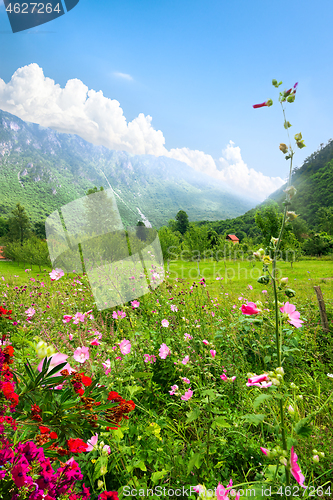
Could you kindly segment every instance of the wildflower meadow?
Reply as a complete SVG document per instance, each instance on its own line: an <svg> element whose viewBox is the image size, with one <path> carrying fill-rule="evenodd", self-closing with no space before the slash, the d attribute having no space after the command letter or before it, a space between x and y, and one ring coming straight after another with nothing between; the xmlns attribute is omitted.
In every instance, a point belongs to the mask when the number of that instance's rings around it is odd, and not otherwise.
<svg viewBox="0 0 333 500"><path fill-rule="evenodd" d="M115 307L99 311L86 273L66 273L61 267L40 272L29 269L5 272L5 264L0 273L0 292L2 300L0 310L0 500L64 500L180 497L224 500L252 498L333 498L333 397L332 331L333 317L333 295L330 280L319 279L332 272L329 263L319 263L314 277L310 271L312 262L295 262L292 267L278 258L285 225L297 215L291 209L296 190L288 183L284 216L279 238L272 238L268 248L258 248L249 262L232 262L249 271L238 278L219 275L211 272L216 262L206 259L203 266L209 270L193 278L198 266L189 262L185 273L179 273L179 262L169 262L164 282L146 294ZM296 84L279 94L287 134L291 125L286 119L285 106L294 102L297 88ZM322 286L329 327L324 330L313 285ZM281 143L280 150L292 166L294 152L288 137L288 145ZM305 146L300 132L294 136L297 148ZM271 99L253 108L270 107ZM251 278L251 269L258 271L258 277ZM275 89L282 84L273 79Z"/></svg>

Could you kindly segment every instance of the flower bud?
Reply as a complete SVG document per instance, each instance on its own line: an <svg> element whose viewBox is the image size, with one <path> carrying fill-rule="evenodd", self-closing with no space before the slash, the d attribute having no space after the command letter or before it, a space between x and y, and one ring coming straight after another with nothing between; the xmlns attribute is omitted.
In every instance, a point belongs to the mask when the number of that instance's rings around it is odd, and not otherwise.
<svg viewBox="0 0 333 500"><path fill-rule="evenodd" d="M102 466L100 470L100 474L103 475L105 475L107 472L107 468L106 466Z"/></svg>
<svg viewBox="0 0 333 500"><path fill-rule="evenodd" d="M312 458L312 459L314 463L318 463L320 460L318 455L314 455Z"/></svg>
<svg viewBox="0 0 333 500"><path fill-rule="evenodd" d="M290 385L291 388L295 390L299 389L298 388L298 386L294 383L292 382Z"/></svg>
<svg viewBox="0 0 333 500"><path fill-rule="evenodd" d="M284 191L286 194L289 201L291 200L296 193L297 191L295 187L294 186L290 186L285 190Z"/></svg>
<svg viewBox="0 0 333 500"><path fill-rule="evenodd" d="M294 408L290 405L289 404L288 411L290 415L294 415L295 413L295 412Z"/></svg>
<svg viewBox="0 0 333 500"><path fill-rule="evenodd" d="M280 143L279 149L284 153L282 154L286 154L288 152L288 148L286 144L282 143Z"/></svg>
<svg viewBox="0 0 333 500"><path fill-rule="evenodd" d="M100 489L104 488L104 484L103 481L99 480L98 481L97 485L98 489Z"/></svg>
<svg viewBox="0 0 333 500"><path fill-rule="evenodd" d="M278 83L276 79L272 79L272 85L277 88L278 87Z"/></svg>
<svg viewBox="0 0 333 500"><path fill-rule="evenodd" d="M283 367L277 367L275 371L276 373L282 375L284 374L284 370Z"/></svg>
<svg viewBox="0 0 333 500"><path fill-rule="evenodd" d="M297 397L299 400L303 400L303 396L302 395L298 395Z"/></svg>
<svg viewBox="0 0 333 500"><path fill-rule="evenodd" d="M263 259L264 264L268 264L272 263L272 259L267 255L265 255Z"/></svg>
<svg viewBox="0 0 333 500"><path fill-rule="evenodd" d="M280 381L276 378L272 378L271 381L273 385L278 386L280 385Z"/></svg>
<svg viewBox="0 0 333 500"><path fill-rule="evenodd" d="M293 93L291 96L290 94L287 98L287 102L291 103L294 102L295 98L295 96Z"/></svg>
<svg viewBox="0 0 333 500"><path fill-rule="evenodd" d="M268 275L264 275L260 277L257 280L258 283L263 284L269 284L270 279Z"/></svg>
<svg viewBox="0 0 333 500"><path fill-rule="evenodd" d="M279 301L277 302L279 307L283 307L284 303L282 303Z"/></svg>
<svg viewBox="0 0 333 500"><path fill-rule="evenodd" d="M312 452L314 455L319 453L318 452L316 449L315 449L313 449Z"/></svg>
<svg viewBox="0 0 333 500"><path fill-rule="evenodd" d="M299 141L302 140L302 134L300 133L297 134L296 133L294 137L295 141Z"/></svg>
<svg viewBox="0 0 333 500"><path fill-rule="evenodd" d="M323 452L319 452L318 455L322 458L326 457L325 456L325 453Z"/></svg>
<svg viewBox="0 0 333 500"><path fill-rule="evenodd" d="M288 281L288 277L284 277L280 279L280 286L285 287L287 285Z"/></svg>
<svg viewBox="0 0 333 500"><path fill-rule="evenodd" d="M304 144L304 140L300 140L302 141L297 141L296 143L299 149L301 149L307 146Z"/></svg>
<svg viewBox="0 0 333 500"><path fill-rule="evenodd" d="M266 106L270 107L271 106L273 105L273 100L272 99L268 99L266 102Z"/></svg>
<svg viewBox="0 0 333 500"><path fill-rule="evenodd" d="M287 217L290 221L294 220L299 216L293 211L287 211L286 213Z"/></svg>
<svg viewBox="0 0 333 500"><path fill-rule="evenodd" d="M296 294L297 293L293 290L289 288L288 287L285 291L285 295L289 298L291 298L295 296Z"/></svg>
<svg viewBox="0 0 333 500"><path fill-rule="evenodd" d="M278 241L278 238L271 237L271 243L274 245L276 245Z"/></svg>
<svg viewBox="0 0 333 500"><path fill-rule="evenodd" d="M285 466L287 466L288 462L286 458L282 456L281 456L279 461L280 461L281 464Z"/></svg>

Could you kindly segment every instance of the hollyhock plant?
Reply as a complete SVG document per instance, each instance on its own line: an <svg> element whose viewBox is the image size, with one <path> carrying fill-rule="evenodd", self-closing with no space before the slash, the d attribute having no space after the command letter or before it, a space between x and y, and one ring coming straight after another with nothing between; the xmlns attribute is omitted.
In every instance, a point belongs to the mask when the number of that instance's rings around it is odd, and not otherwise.
<svg viewBox="0 0 333 500"><path fill-rule="evenodd" d="M131 351L131 344L129 340L124 339L119 343L119 347L122 354L125 355L129 354Z"/></svg>
<svg viewBox="0 0 333 500"><path fill-rule="evenodd" d="M257 307L257 305L253 302L248 302L247 304L243 304L241 307L241 310L244 315L255 315L259 313L260 313L260 311Z"/></svg>
<svg viewBox="0 0 333 500"><path fill-rule="evenodd" d="M60 278L64 276L64 274L65 274L63 270L59 268L55 268L57 269L52 270L49 274L51 281L59 280Z"/></svg>
<svg viewBox="0 0 333 500"><path fill-rule="evenodd" d="M171 354L171 352L167 345L164 343L162 343L159 350L159 355L161 359L166 359L167 356Z"/></svg>
<svg viewBox="0 0 333 500"><path fill-rule="evenodd" d="M300 313L296 310L296 306L287 302L279 310L283 313L283 317L287 317L286 318L289 323L299 329L302 325L303 321L299 319L300 317Z"/></svg>
<svg viewBox="0 0 333 500"><path fill-rule="evenodd" d="M78 347L74 352L73 356L75 360L76 361L80 363L84 363L85 361L89 359L90 355L89 354L89 348L87 347Z"/></svg>

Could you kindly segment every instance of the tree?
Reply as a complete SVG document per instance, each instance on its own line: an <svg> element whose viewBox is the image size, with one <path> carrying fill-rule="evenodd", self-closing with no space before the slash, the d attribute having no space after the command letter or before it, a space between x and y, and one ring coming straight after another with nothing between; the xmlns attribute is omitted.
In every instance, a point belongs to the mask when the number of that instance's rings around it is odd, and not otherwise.
<svg viewBox="0 0 333 500"><path fill-rule="evenodd" d="M10 235L13 239L19 240L22 247L24 239L28 237L30 233L30 229L31 225L27 214L24 207L17 203L15 208L12 212L13 216L9 218L9 223Z"/></svg>
<svg viewBox="0 0 333 500"><path fill-rule="evenodd" d="M0 237L6 236L9 230L9 224L8 220L7 220L2 217L0 217Z"/></svg>
<svg viewBox="0 0 333 500"><path fill-rule="evenodd" d="M333 208L332 206L330 207L322 207L318 210L317 215L317 221L320 231L326 232L327 234L332 235L333 235Z"/></svg>
<svg viewBox="0 0 333 500"><path fill-rule="evenodd" d="M139 240L144 241L147 239L147 233L146 228L144 222L140 221L138 221L136 228L136 235Z"/></svg>
<svg viewBox="0 0 333 500"><path fill-rule="evenodd" d="M188 216L186 212L182 210L179 210L176 216L176 230L178 231L183 235L188 231L189 227L189 223Z"/></svg>
<svg viewBox="0 0 333 500"><path fill-rule="evenodd" d="M167 260L167 269L169 273L169 268L170 260L177 258L180 251L180 240L177 234L173 232L170 228L163 226L158 232L159 239L161 247L163 258L165 260Z"/></svg>
<svg viewBox="0 0 333 500"><path fill-rule="evenodd" d="M277 203L273 203L264 207L256 213L255 218L256 225L258 226L264 238L264 244L266 247L270 244L271 237L278 237L279 232L282 222L282 213L280 213Z"/></svg>
<svg viewBox="0 0 333 500"><path fill-rule="evenodd" d="M34 224L34 229L33 231L36 236L41 239L46 239L45 222L41 221L39 221Z"/></svg>

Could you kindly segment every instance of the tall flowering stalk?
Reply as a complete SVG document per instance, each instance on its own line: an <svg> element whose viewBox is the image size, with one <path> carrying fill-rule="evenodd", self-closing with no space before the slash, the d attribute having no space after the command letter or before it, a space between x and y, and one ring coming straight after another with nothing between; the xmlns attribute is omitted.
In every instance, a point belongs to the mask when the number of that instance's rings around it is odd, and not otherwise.
<svg viewBox="0 0 333 500"><path fill-rule="evenodd" d="M271 239L270 250L272 251L273 259L266 255L258 255L263 261L264 274L266 272L271 278L273 286L275 309L275 341L278 367L276 371L278 375L283 375L282 361L281 357L282 339L282 335L280 329L280 316L278 300L278 281L276 273L277 266L277 262L285 225L288 220L292 220L298 216L289 210L292 197L296 194L296 189L291 185L294 151L292 147L289 133L290 123L286 118L285 107L286 103L294 103L298 84L297 82L292 88L283 91L279 93L279 100L282 109L284 121L284 127L287 131L289 146L282 142L279 147L280 151L285 155L285 159L290 161L289 175L287 187L285 191L286 197L284 203L284 209L281 227L278 237ZM284 453L286 454L288 450L287 446L286 431L284 415L283 399L280 397L279 401L281 425L282 443ZM297 133L294 137L297 147L301 149L305 146L301 133ZM286 479L286 485L290 485L290 467L285 465ZM273 105L273 101L270 99L262 104L252 106L256 108ZM283 83L273 79L272 84L276 89ZM272 271L270 274L268 266L272 262ZM262 276L263 284L268 276Z"/></svg>

